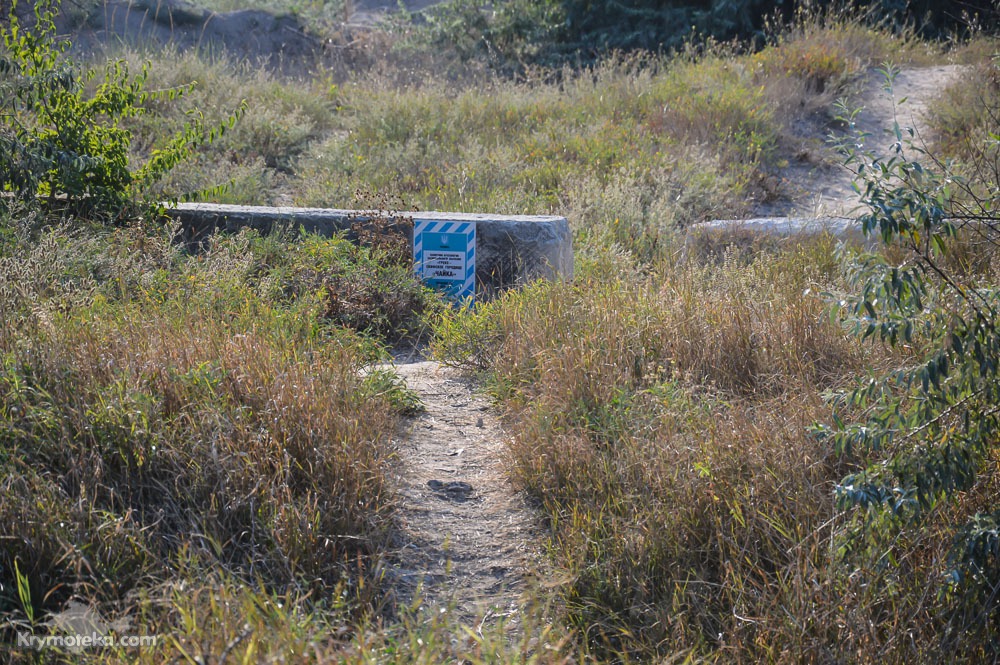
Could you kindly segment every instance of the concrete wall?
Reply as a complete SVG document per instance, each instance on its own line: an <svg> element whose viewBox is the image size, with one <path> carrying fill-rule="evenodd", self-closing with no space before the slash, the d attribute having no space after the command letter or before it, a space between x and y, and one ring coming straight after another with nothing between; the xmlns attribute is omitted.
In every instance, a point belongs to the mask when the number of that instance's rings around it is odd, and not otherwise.
<svg viewBox="0 0 1000 665"><path fill-rule="evenodd" d="M487 292L512 286L539 278L556 279L571 279L573 274L572 238L567 219L555 216L509 216L478 214L434 212L392 213L401 220L476 221L477 247L476 278L480 289ZM181 223L186 241L195 243L218 231L235 232L248 227L266 234L277 228L303 229L307 232L330 236L339 232L352 237L351 228L355 223L387 214L382 212L308 208L240 206L198 203L194 204L180 204L167 210L167 214ZM401 224L399 229L404 229L409 225Z"/></svg>

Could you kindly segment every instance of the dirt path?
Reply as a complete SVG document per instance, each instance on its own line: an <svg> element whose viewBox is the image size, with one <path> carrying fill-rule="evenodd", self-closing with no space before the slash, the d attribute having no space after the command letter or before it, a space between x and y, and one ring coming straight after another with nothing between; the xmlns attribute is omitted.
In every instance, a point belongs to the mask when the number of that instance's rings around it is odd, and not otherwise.
<svg viewBox="0 0 1000 665"><path fill-rule="evenodd" d="M855 120L858 129L869 134L868 144L878 152L887 149L895 139L889 139L885 131L892 127L894 114L901 128L912 127L917 131L917 141L928 132L923 125L924 115L933 98L961 74L962 67L957 65L902 69L894 80L892 96L884 89L885 77L872 69L856 98L863 101L857 104L863 107ZM783 216L807 218L852 216L850 212L859 206L858 196L851 187L853 175L839 163L839 157L831 147L825 147L822 162L818 165L799 160L793 161L781 175L785 181L789 196L789 200L761 206L755 213L760 216ZM893 99L897 102L894 110Z"/></svg>
<svg viewBox="0 0 1000 665"><path fill-rule="evenodd" d="M397 362L395 370L421 398L426 411L410 421L400 444L401 542L393 561L399 600L409 606L419 597L423 606L433 612L450 606L461 620L479 625L505 616L514 627L526 582L526 572L536 558L539 527L534 513L511 485L503 467L505 434L487 399L476 393L473 382L456 370L431 361Z"/></svg>

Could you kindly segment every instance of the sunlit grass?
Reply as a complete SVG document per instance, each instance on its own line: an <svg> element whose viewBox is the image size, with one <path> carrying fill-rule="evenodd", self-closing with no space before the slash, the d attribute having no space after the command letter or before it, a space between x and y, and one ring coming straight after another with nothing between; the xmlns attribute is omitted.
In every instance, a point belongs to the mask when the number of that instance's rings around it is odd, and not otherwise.
<svg viewBox="0 0 1000 665"><path fill-rule="evenodd" d="M384 64L344 79L325 73L303 82L173 53L152 58L153 88L197 83L179 102L155 107L131 125L141 152L195 111L220 118L245 97L251 104L242 122L175 172L161 190L167 196L230 182L216 201L351 207L369 190L423 209L567 215L575 231L577 278L571 283L533 284L466 312L449 312L385 254L337 240L292 236L219 238L203 252L187 252L152 228L43 230L44 220L6 218L0 227L0 521L0 608L24 629L29 609L16 592L15 559L31 590L28 605L42 617L75 596L164 638L153 651L86 653L94 662L232 661L458 662L714 661L751 662L928 662L953 656L973 662L990 654L947 630L949 621L931 588L947 546L947 513L898 534L860 570L847 568L836 547L846 522L833 504L832 485L863 460L838 457L807 428L830 414L823 395L868 370L905 362L905 353L862 347L839 327L822 293L844 287L834 240L762 242L692 251L680 238L692 222L748 214L757 204L783 195L775 177L810 128L829 126L834 98L850 94L865 69L886 59L937 62L939 49L851 22L803 20L755 55L716 45L694 55L615 57L586 70L529 71L517 81L489 76L459 81ZM550 531L541 539L553 568L529 598L518 630L472 626L395 605L382 557L394 534L393 443L398 415L416 406L390 375L364 371L394 340L424 340L432 331L438 357L481 374L508 417L510 477L535 498ZM939 106L939 126L979 130L987 120L959 103ZM953 97L970 101L996 74L985 66ZM988 505L998 494L991 480L964 499L971 505ZM896 568L880 565L905 540L919 546Z"/></svg>

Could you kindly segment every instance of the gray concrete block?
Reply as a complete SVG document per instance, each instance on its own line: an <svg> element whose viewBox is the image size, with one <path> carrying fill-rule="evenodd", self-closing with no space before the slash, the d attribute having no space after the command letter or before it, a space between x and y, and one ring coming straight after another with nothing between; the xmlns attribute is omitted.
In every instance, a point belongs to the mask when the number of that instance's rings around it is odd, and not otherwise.
<svg viewBox="0 0 1000 665"><path fill-rule="evenodd" d="M420 220L476 222L477 244L476 278L480 289L486 293L536 279L571 279L573 275L572 237L567 219L556 216L510 216L483 214L436 212L402 212L390 214L391 218L400 220L400 229L406 229L405 220ZM241 206L198 203L182 203L167 210L167 215L181 222L185 240L194 244L217 231L234 233L243 228L251 228L265 234L282 227L326 235L341 233L352 239L351 227L357 222L376 217L385 217L387 213L379 211L355 211L335 209Z"/></svg>

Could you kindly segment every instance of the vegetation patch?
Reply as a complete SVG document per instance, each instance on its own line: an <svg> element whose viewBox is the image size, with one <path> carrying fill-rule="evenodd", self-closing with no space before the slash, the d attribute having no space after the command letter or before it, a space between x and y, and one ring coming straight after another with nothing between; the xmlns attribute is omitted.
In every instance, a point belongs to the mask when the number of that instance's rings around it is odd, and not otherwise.
<svg viewBox="0 0 1000 665"><path fill-rule="evenodd" d="M109 231L97 226L57 226L41 231L7 217L0 261L0 356L3 360L0 390L4 537L12 543L1 562L4 612L15 620L5 626L5 640L14 641L14 631L29 631L71 598L82 598L109 614L138 612L148 630L181 635L192 629L167 584L187 584L212 595L205 578L238 597L256 593L274 611L286 596L303 608L319 602L332 620L352 622L384 607L378 561L392 531L391 440L399 415L417 408L411 396L384 373L362 371L383 356L379 344L413 333L406 325L437 302L407 271L393 269L344 239L259 238L249 234L215 239L203 252L188 255L166 232L147 225ZM13 595L22 580L26 595Z"/></svg>
<svg viewBox="0 0 1000 665"><path fill-rule="evenodd" d="M753 240L702 248L684 244L684 227L707 219L739 216L787 195L779 180L804 143L837 127L861 76L883 59L943 63L945 47L856 18L806 13L756 43L688 42L674 53L617 54L576 67L542 68L544 36L568 4L500 4L490 21L471 3L454 25L446 8L427 21L439 39L472 34L459 50L500 43L493 70L517 75L455 78L392 59L420 53L419 39L400 41L384 64L342 79L327 71L300 82L176 52L151 58L123 49L110 68L68 61L40 12L39 33L4 31L0 185L0 599L5 644L23 630L40 634L71 599L165 637L149 651L95 650L73 656L92 662L270 660L529 662L723 661L982 662L997 657L996 300L996 70L981 63L934 108L935 141L924 147L901 126L889 126L886 157L858 151L881 137L852 137L841 145L870 212L861 219L883 244L872 253L825 238ZM374 369L390 345L427 341L437 358L481 375L507 418L510 477L534 498L544 518L549 567L513 625L467 627L395 602L384 554L398 535L393 481L398 417L421 407L390 369ZM577 272L572 283L531 283L464 310L452 310L418 282L399 247L286 232L219 236L188 252L144 205L194 192L214 201L350 207L360 189L422 209L565 214L574 228ZM996 48L981 37L953 55L971 61ZM542 13L528 38L512 7ZM66 654L15 652L43 663Z"/></svg>

